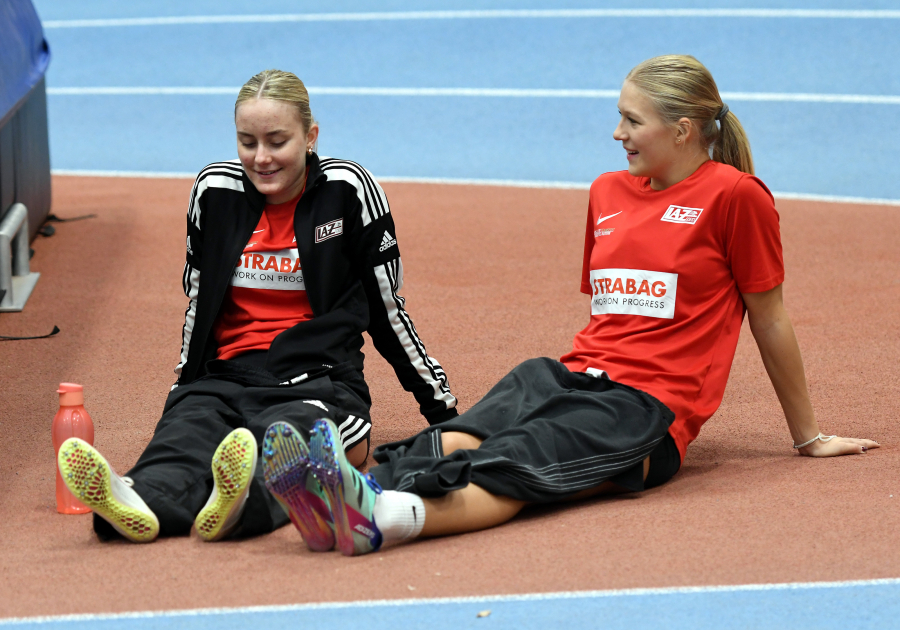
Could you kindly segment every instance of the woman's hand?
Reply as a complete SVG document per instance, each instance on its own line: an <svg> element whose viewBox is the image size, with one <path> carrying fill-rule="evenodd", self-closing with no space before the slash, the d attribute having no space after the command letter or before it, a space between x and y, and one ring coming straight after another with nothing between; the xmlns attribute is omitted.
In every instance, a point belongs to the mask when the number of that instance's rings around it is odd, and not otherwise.
<svg viewBox="0 0 900 630"><path fill-rule="evenodd" d="M875 441L867 439L849 438L834 436L832 439L825 441L817 439L810 444L798 449L801 455L813 457L831 457L844 455L859 454L865 453L867 450L880 447L879 443Z"/></svg>

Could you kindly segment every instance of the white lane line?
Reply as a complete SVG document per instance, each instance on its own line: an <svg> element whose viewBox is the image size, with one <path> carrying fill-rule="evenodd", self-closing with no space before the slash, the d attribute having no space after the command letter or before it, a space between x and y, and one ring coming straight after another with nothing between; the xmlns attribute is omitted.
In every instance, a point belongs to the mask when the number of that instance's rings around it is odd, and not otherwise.
<svg viewBox="0 0 900 630"><path fill-rule="evenodd" d="M369 607L398 607L431 605L475 604L499 602L523 602L563 600L581 598L597 598L657 596L726 593L747 592L825 590L844 588L860 588L884 586L900 586L900 578L827 582L786 583L657 588L646 588L540 593L513 595L493 595L470 597L386 600L369 600L346 602L329 602L287 605L197 609L162 611L144 611L123 613L87 614L10 618L0 620L0 626L18 623L38 624L65 622L101 621L118 619L167 618L262 613L297 612L307 610L364 608Z"/></svg>
<svg viewBox="0 0 900 630"><path fill-rule="evenodd" d="M223 95L237 95L240 89L239 87L160 87L53 87L47 88L47 94L65 96L100 95Z"/></svg>
<svg viewBox="0 0 900 630"><path fill-rule="evenodd" d="M870 198L850 196L836 196L796 193L778 192L772 192L773 196L777 199L821 202L871 205L900 206L900 199Z"/></svg>
<svg viewBox="0 0 900 630"><path fill-rule="evenodd" d="M470 97L493 98L558 98L617 99L620 90L571 89L463 88L413 88L391 87L341 87L307 86L311 95L415 97ZM722 98L727 101L840 103L865 104L900 105L900 96L888 95L793 93L743 92L721 92ZM47 94L57 96L90 96L173 95L237 95L239 87L148 87L48 87Z"/></svg>
<svg viewBox="0 0 900 630"><path fill-rule="evenodd" d="M175 172L153 171L132 171L110 170L72 169L52 169L50 173L54 176L99 177L125 177L159 179L193 179L197 177L197 172Z"/></svg>
<svg viewBox="0 0 900 630"><path fill-rule="evenodd" d="M529 180L438 178L390 176L375 176L376 180L381 183L490 186L524 188L579 190L589 190L591 183L577 182ZM51 174L58 176L158 178L183 179L195 179L196 173L184 172L85 170L52 169ZM868 205L900 206L900 199L893 199L821 195L800 193L772 192L777 199Z"/></svg>
<svg viewBox="0 0 900 630"><path fill-rule="evenodd" d="M437 178L390 176L376 176L376 180L381 183L444 185L496 186L501 187L576 190L589 190L591 183L560 181L524 180L492 179Z"/></svg>
<svg viewBox="0 0 900 630"><path fill-rule="evenodd" d="M883 104L900 105L900 96L882 95L836 94L794 93L761 93L739 92L720 92L722 99L728 101L757 101L780 102L805 102L838 103Z"/></svg>
<svg viewBox="0 0 900 630"><path fill-rule="evenodd" d="M423 20L495 19L638 18L720 18L795 19L900 19L900 10L832 10L802 9L573 9L569 10L471 10L375 12L315 13L260 15L218 15L96 19L48 20L42 22L44 29L205 24L244 23L400 21Z"/></svg>

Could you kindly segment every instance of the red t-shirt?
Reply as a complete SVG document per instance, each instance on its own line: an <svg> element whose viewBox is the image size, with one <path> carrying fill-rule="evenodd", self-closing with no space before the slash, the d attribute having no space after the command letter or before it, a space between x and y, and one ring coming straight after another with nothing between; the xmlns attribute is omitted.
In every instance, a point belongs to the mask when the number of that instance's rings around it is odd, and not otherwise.
<svg viewBox="0 0 900 630"><path fill-rule="evenodd" d="M267 350L276 336L300 322L312 319L313 313L306 293L294 229L294 213L299 197L281 204L266 205L256 229L244 249L243 254L234 272L222 306L214 327L214 333L218 346L217 359L228 359L251 350Z"/></svg>
<svg viewBox="0 0 900 630"><path fill-rule="evenodd" d="M741 294L767 291L783 283L784 273L778 216L771 193L760 180L721 163L708 161L688 178L662 191L651 190L648 178L633 177L626 171L603 174L591 186L581 290L592 296L590 324L574 337L573 350L560 359L571 371L605 370L611 378L649 393L667 405L676 415L670 430L683 460L688 445L720 405L736 347L745 309Z"/></svg>

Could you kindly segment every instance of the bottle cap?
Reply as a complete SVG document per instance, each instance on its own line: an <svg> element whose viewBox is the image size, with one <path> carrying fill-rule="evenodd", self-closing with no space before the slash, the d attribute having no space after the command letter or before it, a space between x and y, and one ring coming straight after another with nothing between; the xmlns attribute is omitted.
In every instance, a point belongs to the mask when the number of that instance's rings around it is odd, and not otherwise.
<svg viewBox="0 0 900 630"><path fill-rule="evenodd" d="M60 398L59 402L60 406L72 406L83 405L84 401L83 392L83 385L72 383L61 383L57 392Z"/></svg>

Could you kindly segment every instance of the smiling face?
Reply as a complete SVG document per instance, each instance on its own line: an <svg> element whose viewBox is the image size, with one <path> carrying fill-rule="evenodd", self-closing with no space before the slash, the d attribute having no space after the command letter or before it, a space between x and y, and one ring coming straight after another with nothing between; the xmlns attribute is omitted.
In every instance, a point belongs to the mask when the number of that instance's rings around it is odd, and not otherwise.
<svg viewBox="0 0 900 630"><path fill-rule="evenodd" d="M676 125L669 124L660 116L651 100L630 82L626 81L623 85L618 102L618 108L621 117L613 135L614 139L621 142L626 151L630 175L646 177L664 182L670 179L670 174L685 157L682 146L685 139Z"/></svg>
<svg viewBox="0 0 900 630"><path fill-rule="evenodd" d="M313 124L308 131L304 129L295 106L285 101L263 98L243 101L238 105L235 115L238 154L242 165L252 183L266 198L268 204L283 203L297 197L301 192L305 183L307 150L314 145L318 135L318 126Z"/></svg>

